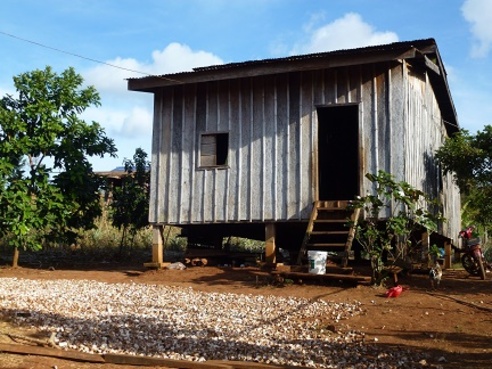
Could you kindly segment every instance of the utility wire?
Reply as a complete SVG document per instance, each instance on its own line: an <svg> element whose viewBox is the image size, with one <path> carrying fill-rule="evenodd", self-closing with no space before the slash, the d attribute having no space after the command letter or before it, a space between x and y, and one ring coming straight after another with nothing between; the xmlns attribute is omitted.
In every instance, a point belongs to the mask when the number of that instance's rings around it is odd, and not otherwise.
<svg viewBox="0 0 492 369"><path fill-rule="evenodd" d="M182 83L184 82L173 79L155 75L148 73L120 66L105 62L78 54L64 50L50 46L41 43L17 36L0 30L0 34L22 41L33 44L37 46L55 51L79 58L84 59L96 63L104 65L122 70L147 76L161 79L166 80L171 82Z"/></svg>

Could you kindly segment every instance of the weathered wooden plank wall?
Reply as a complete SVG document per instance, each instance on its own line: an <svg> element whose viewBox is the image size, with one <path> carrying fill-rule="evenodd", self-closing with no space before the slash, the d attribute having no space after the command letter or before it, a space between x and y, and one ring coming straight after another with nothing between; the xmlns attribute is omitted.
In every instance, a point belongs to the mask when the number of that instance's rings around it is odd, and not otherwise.
<svg viewBox="0 0 492 369"><path fill-rule="evenodd" d="M152 158L152 170L150 223L185 224L215 222L269 221L299 220L308 218L312 202L317 198L317 119L316 106L339 104L359 104L360 194L373 191L371 183L363 177L368 172L375 173L379 170L391 171L399 180L404 180L437 196L443 189L449 192L445 211L455 212L456 189L448 179L429 178L433 153L441 144L446 134L436 99L425 73L418 73L405 63L393 63L301 72L170 87L156 93ZM228 168L199 169L199 151L201 133L229 132ZM460 227L453 223L452 229ZM440 176L437 171L431 175Z"/></svg>
<svg viewBox="0 0 492 369"><path fill-rule="evenodd" d="M403 66L409 69L408 76L404 85L406 96L405 113L404 146L405 144L404 173L403 179L440 201L443 205L443 210L447 221L443 226L442 233L450 237L457 236L461 226L459 190L452 183L450 175L443 178L433 160L435 152L444 142L447 135L443 122L438 104L427 74L415 72L408 64Z"/></svg>

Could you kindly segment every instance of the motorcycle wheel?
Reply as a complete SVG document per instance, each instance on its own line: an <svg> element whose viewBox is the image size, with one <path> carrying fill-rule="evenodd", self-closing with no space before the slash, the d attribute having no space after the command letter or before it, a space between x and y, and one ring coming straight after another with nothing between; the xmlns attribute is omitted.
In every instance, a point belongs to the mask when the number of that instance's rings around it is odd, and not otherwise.
<svg viewBox="0 0 492 369"><path fill-rule="evenodd" d="M482 258L478 258L477 265L478 263L478 271L481 279L484 280L485 280L486 275L485 272L484 264Z"/></svg>
<svg viewBox="0 0 492 369"><path fill-rule="evenodd" d="M480 271L479 272L480 267L477 264L474 257L468 254L464 254L461 259L461 261L462 265L467 272L472 275L477 276L478 276ZM483 262L482 264L482 269L483 267Z"/></svg>

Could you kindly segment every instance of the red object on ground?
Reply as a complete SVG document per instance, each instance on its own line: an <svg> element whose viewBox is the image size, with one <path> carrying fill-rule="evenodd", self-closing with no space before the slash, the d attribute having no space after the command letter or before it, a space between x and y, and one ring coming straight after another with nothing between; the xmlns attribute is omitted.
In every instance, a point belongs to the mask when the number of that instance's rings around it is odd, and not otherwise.
<svg viewBox="0 0 492 369"><path fill-rule="evenodd" d="M399 285L388 289L386 293L386 297L397 297L401 294L403 290L402 286Z"/></svg>

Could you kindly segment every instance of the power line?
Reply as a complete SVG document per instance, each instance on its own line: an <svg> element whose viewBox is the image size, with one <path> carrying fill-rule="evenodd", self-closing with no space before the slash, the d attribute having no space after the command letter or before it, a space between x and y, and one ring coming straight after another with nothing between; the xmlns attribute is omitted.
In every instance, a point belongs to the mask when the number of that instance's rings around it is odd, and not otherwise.
<svg viewBox="0 0 492 369"><path fill-rule="evenodd" d="M177 80L144 72L112 64L71 52L54 47L38 42L34 41L18 36L0 30L0 34L25 42L30 43L37 46L55 51L86 60L96 63L104 65L122 70L147 76L161 79L166 80L172 82L183 83Z"/></svg>

